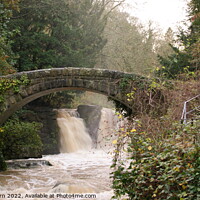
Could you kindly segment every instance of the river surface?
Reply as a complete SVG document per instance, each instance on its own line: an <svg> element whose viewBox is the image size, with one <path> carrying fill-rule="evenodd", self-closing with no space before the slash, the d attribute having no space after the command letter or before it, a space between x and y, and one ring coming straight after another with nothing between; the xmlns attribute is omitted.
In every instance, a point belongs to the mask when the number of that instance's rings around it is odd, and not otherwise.
<svg viewBox="0 0 200 200"><path fill-rule="evenodd" d="M89 151L82 151L74 153L64 153L56 155L51 155L43 156L42 160L47 160L54 166L40 166L36 168L24 169L14 169L3 172L0 173L0 194L2 194L2 197L6 196L6 198L1 198L0 199L18 199L16 198L8 198L10 194L21 194L20 198L31 199L40 199L42 198L28 198L24 195L31 193L36 194L43 193L49 195L49 193L57 194L58 193L86 193L95 194L97 198L90 198L88 199L109 200L112 195L111 185L111 181L109 177L110 170L110 166L112 162L112 156L102 150L91 150ZM42 199L65 199L67 197L62 198L62 197L51 198L47 197ZM77 198L80 199L85 199L83 198Z"/></svg>
<svg viewBox="0 0 200 200"><path fill-rule="evenodd" d="M60 150L61 154L55 155L49 155L43 156L42 160L48 160L53 166L40 165L42 166L26 169L9 169L5 172L0 172L0 199L69 199L85 199L108 200L112 197L111 181L110 176L110 167L112 163L112 144L114 129L116 125L116 119L112 110L103 108L102 112L99 130L98 149L92 149L92 141L86 130L82 119L72 116L64 110L58 110L57 122L60 129L60 143L61 145ZM87 196L87 198L80 196L82 198L73 198L73 196L63 196L59 194L86 194L94 196ZM29 196L28 194L32 194L34 196Z"/></svg>

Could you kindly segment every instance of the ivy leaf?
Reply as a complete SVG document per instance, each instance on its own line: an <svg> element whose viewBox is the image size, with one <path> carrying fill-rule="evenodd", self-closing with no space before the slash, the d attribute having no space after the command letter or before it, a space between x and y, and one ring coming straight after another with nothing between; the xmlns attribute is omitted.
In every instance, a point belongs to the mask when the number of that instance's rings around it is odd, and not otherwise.
<svg viewBox="0 0 200 200"><path fill-rule="evenodd" d="M148 146L148 150L151 151L152 150L152 146Z"/></svg>
<svg viewBox="0 0 200 200"><path fill-rule="evenodd" d="M117 144L117 140L113 140L112 142L114 145Z"/></svg>

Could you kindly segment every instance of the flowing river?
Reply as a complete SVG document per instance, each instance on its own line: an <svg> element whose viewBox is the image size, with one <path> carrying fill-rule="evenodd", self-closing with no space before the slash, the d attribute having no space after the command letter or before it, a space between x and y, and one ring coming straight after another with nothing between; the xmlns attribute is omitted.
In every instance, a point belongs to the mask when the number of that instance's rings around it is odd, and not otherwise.
<svg viewBox="0 0 200 200"><path fill-rule="evenodd" d="M82 119L70 116L69 114L60 111L57 118L58 126L60 127L61 153L57 155L47 155L43 156L42 160L48 160L53 166L41 165L41 166L28 169L9 169L5 172L0 172L0 199L76 199L89 199L108 200L112 197L112 193L110 175L110 166L112 163L112 157L110 147L103 147L105 143L101 145L101 148L97 149L91 149L92 142L88 134L85 129ZM104 119L104 124L101 119L100 126L102 130L100 132L102 133L100 138L106 138L112 132L111 123ZM110 113L112 112L103 110L102 117L105 117L106 112ZM73 196L73 194L83 194L89 196ZM107 144L111 144L112 136L109 141L106 139ZM107 128L109 132L105 133Z"/></svg>

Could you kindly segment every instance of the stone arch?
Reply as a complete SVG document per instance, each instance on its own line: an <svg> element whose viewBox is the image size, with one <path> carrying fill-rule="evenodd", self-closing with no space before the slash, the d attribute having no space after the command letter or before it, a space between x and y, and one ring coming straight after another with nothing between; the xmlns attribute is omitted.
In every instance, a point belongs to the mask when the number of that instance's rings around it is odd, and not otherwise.
<svg viewBox="0 0 200 200"><path fill-rule="evenodd" d="M81 90L90 91L102 94L107 96L116 101L121 103L126 107L130 109L132 108L130 102L128 102L126 97L124 94L124 88L121 88L120 81L126 77L137 78L141 78L140 76L132 74L125 73L117 71L106 70L100 69L76 68L54 68L52 69L48 69L31 71L18 73L11 75L0 77L0 78L13 79L19 79L23 76L26 76L30 83L25 86L21 86L19 92L15 93L8 91L5 98L4 107L0 115L0 124L4 123L15 111L19 109L23 106L32 101L42 96L55 92L67 90Z"/></svg>

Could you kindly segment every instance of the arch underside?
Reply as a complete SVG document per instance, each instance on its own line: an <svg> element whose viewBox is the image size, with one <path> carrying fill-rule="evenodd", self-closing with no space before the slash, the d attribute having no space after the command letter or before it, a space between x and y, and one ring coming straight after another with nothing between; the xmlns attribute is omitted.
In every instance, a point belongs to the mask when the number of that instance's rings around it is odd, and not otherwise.
<svg viewBox="0 0 200 200"><path fill-rule="evenodd" d="M131 109L131 107L127 105L122 101L111 95L110 95L106 92L98 91L98 90L81 87L73 87L69 86L71 87L61 87L48 89L38 92L35 93L28 96L24 98L20 101L9 107L0 117L0 124L2 124L15 112L27 104L41 97L55 92L59 92L69 90L89 91L92 92L104 95L119 103L124 105L126 107L130 109Z"/></svg>
<svg viewBox="0 0 200 200"><path fill-rule="evenodd" d="M127 80L135 80L142 77L132 74L116 71L101 69L77 68L64 68L56 68L22 72L11 75L8 75L0 78L7 79L19 79L26 77L29 82L28 85L22 85L18 94L13 94L13 91L8 91L4 105L2 105L0 109L4 111L0 115L0 124L4 123L13 113L25 105L34 100L40 97L56 92L68 90L78 90L89 91L105 95L117 102L117 107L122 105L122 107L127 109L132 110L132 105L128 102L125 94L131 90L131 84L122 89L122 83L127 83Z"/></svg>

